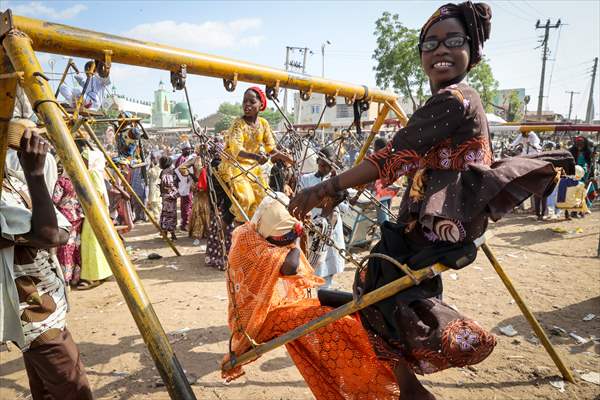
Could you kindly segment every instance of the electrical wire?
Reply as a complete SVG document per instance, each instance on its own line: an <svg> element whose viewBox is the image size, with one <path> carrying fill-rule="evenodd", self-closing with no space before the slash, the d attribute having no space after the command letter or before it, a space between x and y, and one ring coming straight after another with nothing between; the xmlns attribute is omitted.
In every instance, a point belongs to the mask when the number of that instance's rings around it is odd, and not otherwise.
<svg viewBox="0 0 600 400"><path fill-rule="evenodd" d="M556 60L559 43L562 30L562 24L559 26L557 38L554 51L554 60L552 64L548 85L548 92L546 98L546 108L549 109L549 103L550 93L553 75L555 64L556 66Z"/></svg>

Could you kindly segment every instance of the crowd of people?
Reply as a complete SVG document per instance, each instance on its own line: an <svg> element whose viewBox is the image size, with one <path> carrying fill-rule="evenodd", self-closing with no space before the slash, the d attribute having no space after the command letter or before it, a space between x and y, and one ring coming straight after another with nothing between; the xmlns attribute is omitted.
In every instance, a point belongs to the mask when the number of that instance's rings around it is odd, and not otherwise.
<svg viewBox="0 0 600 400"><path fill-rule="evenodd" d="M136 222L147 220L146 209L173 241L183 232L199 247L205 239L204 265L226 271L232 351L224 357L223 366L253 346L253 341L264 342L331 311L335 304L308 295L311 288L323 293L336 287L333 277L344 270L345 261L340 252L346 248L342 216L354 203L347 189L364 186L379 200L380 239L374 249L414 268L441 262L457 270L473 262L477 250L474 243L485 233L489 219L497 220L533 195L537 217L542 220L550 208L563 209L567 218L585 216L596 189L596 156L589 140L578 135L569 151L545 149L535 133L524 132L511 144L519 155L495 160L480 94L464 82L465 74L480 61L482 48L490 33L491 9L485 4L468 2L441 6L422 27L418 41L422 65L431 85L432 97L412 115L406 126L391 136L380 135L365 159L355 165L359 145L327 146L315 149L315 170L299 172L289 151L278 143L268 121L259 115L268 105L262 89L253 86L243 93L242 114L226 132L216 133L206 144L185 138L175 147L144 145L144 132L133 124L118 130L110 156L120 173L109 168L104 154L82 133L75 139L94 186L124 242ZM73 182L34 123L17 115L10 125L23 133L18 147L7 152L0 216L3 274L1 342L12 341L22 349L34 399L92 399L92 394L78 350L66 327L67 287L83 290L94 288L111 276L110 268L78 199ZM369 398L434 399L415 376L482 362L497 344L490 332L442 301L441 277L437 276L332 324L329 328L286 344L288 351L316 398ZM354 297L359 297L405 275L385 259L372 259L355 276ZM398 216L391 220L388 211L399 192L402 196ZM243 374L241 367L223 370L223 377L230 381ZM343 346L333 363L323 348ZM105 84L107 79L91 74L92 89ZM85 97L84 107L93 107L98 98ZM76 105L77 92L62 93ZM307 219L320 235L306 228ZM332 240L324 244L322 234Z"/></svg>

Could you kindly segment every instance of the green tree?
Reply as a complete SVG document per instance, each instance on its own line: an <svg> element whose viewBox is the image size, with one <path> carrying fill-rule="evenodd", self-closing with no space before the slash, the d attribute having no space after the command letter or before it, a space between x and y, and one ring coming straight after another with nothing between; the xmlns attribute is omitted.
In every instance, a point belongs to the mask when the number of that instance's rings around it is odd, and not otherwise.
<svg viewBox="0 0 600 400"><path fill-rule="evenodd" d="M235 117L241 116L243 114L242 109L242 105L239 103L231 104L233 103L223 102L219 107L217 112L220 114L227 115Z"/></svg>
<svg viewBox="0 0 600 400"><path fill-rule="evenodd" d="M283 117L279 111L271 108L266 108L260 115L268 121L272 129L274 129L279 123L283 118Z"/></svg>
<svg viewBox="0 0 600 400"><path fill-rule="evenodd" d="M421 66L420 55L418 49L418 30L408 28L403 25L398 14L391 14L385 11L375 24L375 32L377 46L372 57L378 64L374 67L377 86L388 89L393 88L396 92L409 99L412 103L414 111L421 106L427 98L428 80ZM498 83L494 78L489 64L485 58L470 71L467 77L468 83L478 90L487 112L491 110L491 103L497 91Z"/></svg>
<svg viewBox="0 0 600 400"><path fill-rule="evenodd" d="M234 104L225 102L220 105L217 112L219 116L219 119L215 125L215 131L219 132L223 130L228 130L235 119L243 115L242 106L239 102ZM268 121L273 129L280 122L283 117L278 111L268 107L267 109L259 114Z"/></svg>
<svg viewBox="0 0 600 400"><path fill-rule="evenodd" d="M516 91L511 91L508 97L507 101L508 105L507 106L506 118L507 122L514 122L522 120L523 117L524 105L523 101L520 100L518 95Z"/></svg>
<svg viewBox="0 0 600 400"><path fill-rule="evenodd" d="M219 119L216 123L214 128L216 132L220 132L228 130L233 122L235 118L235 117L228 115L224 114L220 114L220 118Z"/></svg>
<svg viewBox="0 0 600 400"><path fill-rule="evenodd" d="M386 12L375 22L375 33L377 46L372 57L378 64L374 67L377 86L387 89L391 88L411 101L413 106L413 111L420 107L426 99L425 91L428 80L421 67L418 47L418 30L406 28L401 22L399 15Z"/></svg>
<svg viewBox="0 0 600 400"><path fill-rule="evenodd" d="M467 81L479 94L486 112L491 112L493 108L492 102L497 93L498 83L496 79L494 78L491 67L485 58L467 74Z"/></svg>

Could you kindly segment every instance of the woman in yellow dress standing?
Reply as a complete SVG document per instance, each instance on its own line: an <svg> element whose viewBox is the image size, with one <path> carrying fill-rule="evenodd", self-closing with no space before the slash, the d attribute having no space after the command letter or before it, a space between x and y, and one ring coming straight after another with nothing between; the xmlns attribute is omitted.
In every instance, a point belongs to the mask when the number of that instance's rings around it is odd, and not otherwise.
<svg viewBox="0 0 600 400"><path fill-rule="evenodd" d="M286 156L276 150L276 145L271 128L267 120L259 116L259 112L264 111L267 105L267 100L263 91L257 87L250 87L244 94L242 106L244 115L236 119L225 136L225 152L237 160L244 169L249 171L259 179L260 185L250 178L227 159L223 159L220 165L219 170L223 178L230 186L239 204L248 217L251 218L256 208L264 198L265 192L261 186L268 187L261 165L276 157L289 161ZM236 207L232 205L231 210L238 222L246 222Z"/></svg>
<svg viewBox="0 0 600 400"><path fill-rule="evenodd" d="M87 218L83 222L81 241L81 279L82 281L78 287L79 290L90 289L99 285L107 278L112 276L112 272L98 241ZM104 179L104 175L105 161L102 153L87 148L83 151L82 155L88 166L89 171L94 187L98 192L108 212L108 194Z"/></svg>

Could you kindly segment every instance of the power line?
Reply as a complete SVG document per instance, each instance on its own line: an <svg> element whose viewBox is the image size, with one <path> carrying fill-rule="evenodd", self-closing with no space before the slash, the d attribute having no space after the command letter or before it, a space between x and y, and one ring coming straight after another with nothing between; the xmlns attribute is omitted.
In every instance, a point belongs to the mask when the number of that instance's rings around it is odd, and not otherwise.
<svg viewBox="0 0 600 400"><path fill-rule="evenodd" d="M558 30L557 40L555 45L554 56L554 61L552 62L552 66L549 79L548 86L549 87L546 99L546 107L549 108L549 101L551 86L553 75L554 70L556 63L557 52L560 39L560 35L562 30L562 25L561 25Z"/></svg>
<svg viewBox="0 0 600 400"><path fill-rule="evenodd" d="M538 14L540 13L532 13L531 11L520 8L522 7L516 2L514 2L510 0L507 0L509 3L513 5L513 7L525 14L533 19L536 19Z"/></svg>
<svg viewBox="0 0 600 400"><path fill-rule="evenodd" d="M531 22L531 19L523 17L523 16L517 13L515 13L511 10L509 8L505 8L501 3L497 1L493 1L492 3L496 6L505 11L511 15L525 21Z"/></svg>
<svg viewBox="0 0 600 400"><path fill-rule="evenodd" d="M536 8L528 1L524 0L522 0L521 3L527 6L537 14L535 15L541 14L543 15L544 13Z"/></svg>

